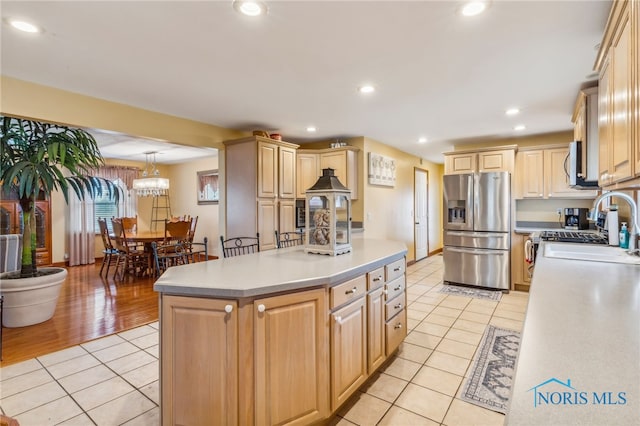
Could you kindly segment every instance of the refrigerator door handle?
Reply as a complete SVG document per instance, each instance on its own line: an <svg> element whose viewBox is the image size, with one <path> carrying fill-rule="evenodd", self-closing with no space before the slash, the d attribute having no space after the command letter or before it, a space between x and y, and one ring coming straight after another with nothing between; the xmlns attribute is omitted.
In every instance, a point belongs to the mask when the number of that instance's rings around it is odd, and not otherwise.
<svg viewBox="0 0 640 426"><path fill-rule="evenodd" d="M451 247L447 247L447 250L452 251L450 252L465 253L475 255L495 255L502 256L508 253L507 251L501 250L476 249L455 248Z"/></svg>
<svg viewBox="0 0 640 426"><path fill-rule="evenodd" d="M474 232L464 231L465 232L459 231L445 231L450 236L464 237L483 238L488 238L503 237L505 233L501 232L491 233L484 232L482 233L478 232L478 233Z"/></svg>

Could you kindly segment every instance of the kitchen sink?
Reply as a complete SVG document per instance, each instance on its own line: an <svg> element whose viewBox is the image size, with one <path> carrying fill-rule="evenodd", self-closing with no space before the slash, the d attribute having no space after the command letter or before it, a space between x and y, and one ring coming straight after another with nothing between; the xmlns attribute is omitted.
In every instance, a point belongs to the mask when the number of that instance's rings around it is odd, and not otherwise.
<svg viewBox="0 0 640 426"><path fill-rule="evenodd" d="M577 260L630 264L636 264L640 265L640 256L633 255L629 255L626 250L618 247L590 244L562 243L547 243L544 244L543 257Z"/></svg>

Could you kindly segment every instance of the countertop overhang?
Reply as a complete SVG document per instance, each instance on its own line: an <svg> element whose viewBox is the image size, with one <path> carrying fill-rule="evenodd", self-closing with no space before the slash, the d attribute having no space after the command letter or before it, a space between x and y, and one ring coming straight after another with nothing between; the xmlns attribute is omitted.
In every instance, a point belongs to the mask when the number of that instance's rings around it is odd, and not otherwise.
<svg viewBox="0 0 640 426"><path fill-rule="evenodd" d="M173 267L166 270L153 286L155 291L168 294L207 297L232 298L254 297L279 292L299 290L316 286L337 284L361 275L405 256L407 252L406 244L398 241L359 238L352 241L352 252L336 256L305 253L304 246L265 251L258 253Z"/></svg>
<svg viewBox="0 0 640 426"><path fill-rule="evenodd" d="M533 277L506 423L510 425L637 424L640 418L640 266L544 257L539 249Z"/></svg>

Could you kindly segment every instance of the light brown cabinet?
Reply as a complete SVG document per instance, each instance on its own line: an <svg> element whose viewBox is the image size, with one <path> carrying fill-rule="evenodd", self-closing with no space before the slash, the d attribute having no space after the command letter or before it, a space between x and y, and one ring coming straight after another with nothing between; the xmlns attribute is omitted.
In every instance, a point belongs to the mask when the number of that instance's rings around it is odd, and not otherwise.
<svg viewBox="0 0 640 426"><path fill-rule="evenodd" d="M531 149L525 148L520 149L516 158L516 188L514 192L516 198L536 198L540 199L563 198L578 198L593 199L597 194L596 190L580 190L571 188L569 184L569 177L565 170L567 166L567 158L569 151L568 145L555 145L542 148Z"/></svg>
<svg viewBox="0 0 640 426"><path fill-rule="evenodd" d="M599 73L599 153L599 184L608 189L623 188L635 183L629 181L640 175L640 114L638 106L640 101L640 83L638 75L640 64L640 18L639 5L637 1L620 0L612 3L612 8L596 63L596 68ZM635 184L639 183L637 178Z"/></svg>
<svg viewBox="0 0 640 426"><path fill-rule="evenodd" d="M367 377L367 317L366 300L363 293L358 298L344 307L332 312L331 321L331 406L334 411L343 403L363 384Z"/></svg>
<svg viewBox="0 0 640 426"><path fill-rule="evenodd" d="M238 424L238 306L235 301L163 295L161 307L161 340L162 414L162 425L191 424Z"/></svg>
<svg viewBox="0 0 640 426"><path fill-rule="evenodd" d="M514 166L515 146L503 147L499 149L493 148L482 149L470 151L458 151L445 153L445 174L459 174L479 172L484 172L505 171L512 172Z"/></svg>
<svg viewBox="0 0 640 426"><path fill-rule="evenodd" d="M366 274L335 285L255 298L225 299L161 295L160 317L161 327L161 370L162 424L254 424L261 425L321 423L329 418L397 348L406 335L405 257L370 270Z"/></svg>
<svg viewBox="0 0 640 426"><path fill-rule="evenodd" d="M35 207L36 233L36 266L43 266L52 264L51 231L50 200L37 200ZM22 210L18 201L14 200L3 199L0 203L0 234L22 234Z"/></svg>
<svg viewBox="0 0 640 426"><path fill-rule="evenodd" d="M341 183L351 190L352 199L358 199L358 155L359 149L349 146L336 148L312 150L298 150L298 176L297 180L298 184L298 198L305 198L305 191L313 185L322 174L322 169L331 167Z"/></svg>
<svg viewBox="0 0 640 426"><path fill-rule="evenodd" d="M266 250L277 248L274 231L286 232L295 230L296 163L296 152L298 145L256 136L225 142L225 212L226 224L225 237L251 236L258 232L260 236L260 250Z"/></svg>
<svg viewBox="0 0 640 426"><path fill-rule="evenodd" d="M513 233L512 237L511 262L512 266L511 270L512 276L512 289L519 291L529 291L529 287L531 282L531 276L532 270L529 269L531 265L526 262L524 257L525 255L525 244L529 236Z"/></svg>
<svg viewBox="0 0 640 426"><path fill-rule="evenodd" d="M369 374L373 373L386 359L385 344L385 304L384 289L381 287L367 293L367 313L368 317L367 338L367 370Z"/></svg>
<svg viewBox="0 0 640 426"><path fill-rule="evenodd" d="M261 425L292 424L308 424L326 418L329 413L329 403L327 391L329 384L326 366L328 364L326 314L326 289L312 290L255 300L255 390L256 424Z"/></svg>
<svg viewBox="0 0 640 426"><path fill-rule="evenodd" d="M319 172L320 169L319 164L319 154L314 152L298 150L297 157L297 198L302 198L303 200L306 196L306 190L312 187L316 182L320 175Z"/></svg>

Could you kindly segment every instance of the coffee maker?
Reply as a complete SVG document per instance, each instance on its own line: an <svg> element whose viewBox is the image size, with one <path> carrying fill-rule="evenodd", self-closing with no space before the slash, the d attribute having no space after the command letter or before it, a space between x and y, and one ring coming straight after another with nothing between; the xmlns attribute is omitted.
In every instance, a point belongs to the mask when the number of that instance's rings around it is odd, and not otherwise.
<svg viewBox="0 0 640 426"><path fill-rule="evenodd" d="M570 230L584 230L589 229L589 225L588 218L589 208L564 208L564 228Z"/></svg>

